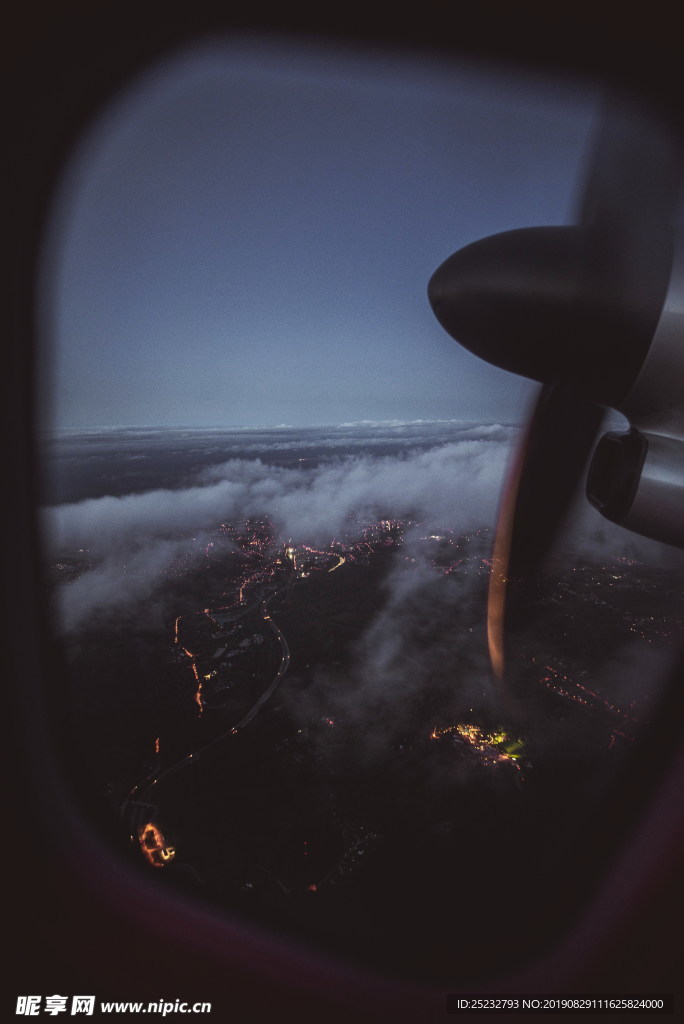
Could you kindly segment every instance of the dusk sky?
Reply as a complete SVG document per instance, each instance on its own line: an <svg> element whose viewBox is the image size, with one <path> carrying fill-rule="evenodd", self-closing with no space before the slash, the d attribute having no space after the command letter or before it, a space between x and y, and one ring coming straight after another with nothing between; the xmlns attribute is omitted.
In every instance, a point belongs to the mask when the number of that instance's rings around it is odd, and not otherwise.
<svg viewBox="0 0 684 1024"><path fill-rule="evenodd" d="M46 259L44 315L46 426L68 428L133 425L304 425L375 420L453 419L516 422L524 417L534 386L482 363L447 337L431 312L425 292L430 275L451 252L484 235L524 226L571 222L599 101L595 95L562 89L559 83L492 77L481 70L417 62L416 57L357 55L253 41L207 43L154 67L111 105L78 148L56 205Z"/></svg>

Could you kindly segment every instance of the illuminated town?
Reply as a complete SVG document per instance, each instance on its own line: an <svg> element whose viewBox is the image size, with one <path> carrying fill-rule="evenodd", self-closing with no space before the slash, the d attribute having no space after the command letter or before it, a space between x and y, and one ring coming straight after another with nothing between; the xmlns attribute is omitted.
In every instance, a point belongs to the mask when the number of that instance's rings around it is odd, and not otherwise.
<svg viewBox="0 0 684 1024"><path fill-rule="evenodd" d="M163 630L146 639L143 675L135 665L134 629L125 637L95 630L90 649L82 637L72 671L90 672L108 642L112 653L112 704L97 711L120 720L123 739L109 752L85 740L100 788L141 863L228 909L341 946L349 941L372 956L373 936L405 936L407 928L427 927L442 946L453 902L469 915L473 953L493 943L487 921L495 909L513 915L524 886L538 886L538 857L553 858L554 841L539 832L539 821L553 820L549 798L582 820L584 798L598 776L608 778L648 722L647 694L636 686L623 694L608 685L586 623L601 618L604 651L619 652L624 643L667 649L681 627L681 616L650 570L619 557L598 565L574 565L538 590L537 613L544 629L518 656L515 675L505 683L496 680L485 659L483 616L491 540L488 530L427 532L413 514L392 519L370 511L348 516L348 527L322 545L280 536L269 516L218 523L198 558L178 558L169 566ZM371 625L394 591L410 588L427 566L444 595L444 606L426 602L419 587L410 616L399 629L395 699L391 680L377 695L359 652L374 658ZM52 566L53 578L69 581L92 566L87 550ZM648 614L633 599L634 589L649 586L654 598ZM453 863L474 880L468 891L454 890ZM138 672L137 697L121 697L121 680ZM127 741L123 722L140 711ZM76 711L88 727L85 696Z"/></svg>

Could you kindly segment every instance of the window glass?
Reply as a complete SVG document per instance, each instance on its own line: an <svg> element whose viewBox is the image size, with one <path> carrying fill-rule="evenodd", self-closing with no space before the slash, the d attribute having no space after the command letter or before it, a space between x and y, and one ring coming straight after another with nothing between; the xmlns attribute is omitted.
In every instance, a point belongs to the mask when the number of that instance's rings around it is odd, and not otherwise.
<svg viewBox="0 0 684 1024"><path fill-rule="evenodd" d="M677 556L615 528L582 502L538 598L535 617L506 685L495 678L486 653L486 589L500 485L536 387L478 360L443 333L426 300L427 280L449 253L484 235L525 226L572 223L599 98L575 87L380 54L322 50L250 39L194 46L150 70L106 109L75 152L56 202L44 261L43 518L55 620L67 662L72 745L82 762L82 786L100 817L103 807L142 867L218 906L299 935L369 963L426 973L498 969L543 942L578 902L588 877L580 854L648 717L673 654L682 618Z"/></svg>

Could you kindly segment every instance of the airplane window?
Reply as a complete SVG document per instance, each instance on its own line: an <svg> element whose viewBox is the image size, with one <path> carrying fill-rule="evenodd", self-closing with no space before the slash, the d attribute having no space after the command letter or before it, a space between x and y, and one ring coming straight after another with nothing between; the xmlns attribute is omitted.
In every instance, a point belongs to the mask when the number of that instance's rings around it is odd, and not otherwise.
<svg viewBox="0 0 684 1024"><path fill-rule="evenodd" d="M602 98L589 89L394 56L246 39L199 44L155 66L113 101L78 145L57 196L45 249L42 304L43 526L55 625L68 669L69 745L78 760L81 790L115 846L145 870L211 905L385 970L429 975L481 974L512 966L558 936L608 865L622 826L610 819L616 792L657 709L682 629L681 557L671 548L628 534L579 499L549 563L529 585L527 616L504 680L491 668L486 632L487 588L500 487L538 386L482 362L450 339L431 313L425 290L435 268L453 251L485 235L528 226L572 224Z"/></svg>

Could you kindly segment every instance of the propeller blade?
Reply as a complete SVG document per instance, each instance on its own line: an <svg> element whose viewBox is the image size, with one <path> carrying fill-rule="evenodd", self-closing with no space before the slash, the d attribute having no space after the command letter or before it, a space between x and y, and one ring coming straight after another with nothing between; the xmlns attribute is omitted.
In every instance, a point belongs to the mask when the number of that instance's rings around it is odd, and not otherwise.
<svg viewBox="0 0 684 1024"><path fill-rule="evenodd" d="M510 551L508 571L512 579L534 575L540 567L565 518L569 506L576 492L594 445L605 411L601 406L578 397L573 388L561 383L543 387L529 425L523 451L524 459L518 482L516 504L512 526L513 540Z"/></svg>
<svg viewBox="0 0 684 1024"><path fill-rule="evenodd" d="M589 163L577 226L521 229L483 239L450 256L434 274L427 289L436 316L449 333L471 351L498 366L541 382L544 386L521 447L514 460L503 495L495 542L489 595L488 632L492 663L498 675L503 673L505 628L524 624L529 607L523 582L536 576L562 524L596 441L606 406L617 406L630 390L649 351L669 284L673 247L673 224L679 198L683 167L680 139L665 127L618 101L609 104Z"/></svg>
<svg viewBox="0 0 684 1024"><path fill-rule="evenodd" d="M543 387L522 442L512 462L502 497L497 524L488 593L487 630L490 659L496 675L501 678L504 670L505 630L521 629L528 622L531 597L530 581L535 580L560 529L580 483L600 429L605 410L596 403L578 397L573 388L560 383Z"/></svg>

